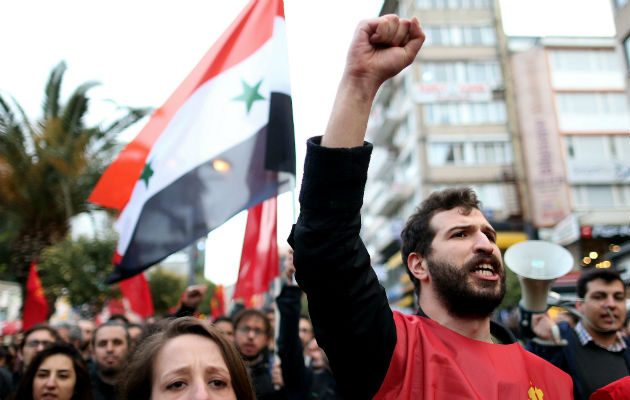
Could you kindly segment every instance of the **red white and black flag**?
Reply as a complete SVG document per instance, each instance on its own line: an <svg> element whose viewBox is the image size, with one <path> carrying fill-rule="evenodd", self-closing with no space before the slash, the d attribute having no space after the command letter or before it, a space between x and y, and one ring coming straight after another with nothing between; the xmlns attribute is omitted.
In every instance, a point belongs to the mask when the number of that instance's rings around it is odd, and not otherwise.
<svg viewBox="0 0 630 400"><path fill-rule="evenodd" d="M252 0L166 102L152 116L148 123L133 141L129 143L103 175L89 198L92 202L120 210L117 226L120 236L114 260L115 270L107 279L110 283L131 277L195 241L236 214L292 188L295 181L295 146L283 4L281 0Z"/></svg>

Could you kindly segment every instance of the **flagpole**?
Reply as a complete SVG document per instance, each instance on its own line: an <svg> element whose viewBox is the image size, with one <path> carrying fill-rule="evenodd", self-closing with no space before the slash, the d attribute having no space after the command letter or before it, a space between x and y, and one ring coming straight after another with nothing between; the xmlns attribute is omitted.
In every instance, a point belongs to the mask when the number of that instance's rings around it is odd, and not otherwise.
<svg viewBox="0 0 630 400"><path fill-rule="evenodd" d="M188 285L191 286L195 284L195 273L196 267L195 263L196 245L196 241L190 245L189 250L189 268Z"/></svg>

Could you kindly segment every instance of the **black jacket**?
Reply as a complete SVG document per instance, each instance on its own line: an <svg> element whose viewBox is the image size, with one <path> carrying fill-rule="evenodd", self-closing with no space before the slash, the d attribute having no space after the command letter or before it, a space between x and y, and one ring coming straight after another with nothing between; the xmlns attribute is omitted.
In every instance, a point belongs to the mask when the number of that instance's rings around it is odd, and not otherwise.
<svg viewBox="0 0 630 400"><path fill-rule="evenodd" d="M331 371L326 368L316 371L305 365L302 345L299 335L299 326L302 290L296 286L284 286L276 301L280 315L279 337L277 341L278 355L281 361L283 378L288 399L303 400L311 399L326 400L333 400L340 399L336 392L336 384Z"/></svg>
<svg viewBox="0 0 630 400"><path fill-rule="evenodd" d="M372 268L369 255L360 237L361 221L360 211L362 203L372 145L366 142L363 147L347 148L325 148L320 146L321 138L311 138L308 142L300 199L301 207L300 215L289 237L289 244L295 249L294 262L296 269L296 280L308 297L309 311L319 345L325 350L336 379L339 393L346 399L371 399L378 391L385 378L397 341L395 322L385 292ZM499 336L503 342L513 343L514 337L493 323L492 335Z"/></svg>

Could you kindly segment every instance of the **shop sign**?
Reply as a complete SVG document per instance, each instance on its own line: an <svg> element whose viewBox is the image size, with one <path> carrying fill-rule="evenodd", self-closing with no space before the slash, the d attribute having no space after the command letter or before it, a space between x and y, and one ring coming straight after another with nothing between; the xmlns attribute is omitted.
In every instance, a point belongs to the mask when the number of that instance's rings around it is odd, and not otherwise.
<svg viewBox="0 0 630 400"><path fill-rule="evenodd" d="M485 83L423 83L418 85L414 96L416 101L422 103L430 103L442 101L490 101L492 98L492 91L489 85Z"/></svg>
<svg viewBox="0 0 630 400"><path fill-rule="evenodd" d="M630 182L630 164L625 164L618 160L569 160L567 164L567 177L570 183L607 183Z"/></svg>
<svg viewBox="0 0 630 400"><path fill-rule="evenodd" d="M581 226L581 232L582 238L590 239L591 238L610 238L619 236L626 237L630 237L630 225L593 225L591 226Z"/></svg>

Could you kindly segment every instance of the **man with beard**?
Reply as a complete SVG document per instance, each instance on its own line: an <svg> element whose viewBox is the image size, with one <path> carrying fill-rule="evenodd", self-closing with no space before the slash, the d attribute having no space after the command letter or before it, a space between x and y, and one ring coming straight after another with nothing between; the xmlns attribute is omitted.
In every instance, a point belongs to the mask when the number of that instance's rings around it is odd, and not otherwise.
<svg viewBox="0 0 630 400"><path fill-rule="evenodd" d="M271 325L265 313L257 309L243 309L234 316L234 343L244 360L255 390L256 396L258 400L271 400L284 399L285 395L283 389L275 387L280 383L274 380L273 372L273 356L268 347L268 343L273 336Z"/></svg>
<svg viewBox="0 0 630 400"><path fill-rule="evenodd" d="M82 340L79 351L80 350L82 357L88 366L89 368L92 363L91 355L92 349L91 347L94 331L96 327L92 320L84 319L80 319L77 323L81 330Z"/></svg>
<svg viewBox="0 0 630 400"><path fill-rule="evenodd" d="M95 400L106 400L115 398L115 386L119 379L121 373L126 365L130 348L130 338L124 324L111 320L96 328L92 341L92 352L93 366L90 372L92 383L93 392Z"/></svg>
<svg viewBox="0 0 630 400"><path fill-rule="evenodd" d="M620 334L626 312L625 284L617 271L609 269L591 269L582 273L577 283L577 295L579 299L574 306L581 315L581 319L573 329L566 321L557 324L561 337L569 344L565 346L545 346L532 342L527 346L530 350L567 372L573 379L575 400L589 399L592 393L614 381L630 375L630 342ZM539 337L546 340L553 340L552 329L554 323L547 314L540 314L533 317L533 331Z"/></svg>
<svg viewBox="0 0 630 400"><path fill-rule="evenodd" d="M350 399L544 399L572 399L571 382L568 375L540 358L526 351L503 330L491 324L490 315L505 293L505 271L496 242L496 233L481 211L476 197L470 189L447 190L430 195L408 222L402 234L403 259L414 282L419 298L420 314L411 316L391 311L384 291L371 267L369 255L359 236L361 227L360 212L372 145L363 141L373 100L381 84L413 62L425 38L416 17L410 20L388 15L360 23L354 35L329 122L323 137L309 139L300 196L301 212L288 240L293 248L297 282L306 293L317 341L327 354L342 397Z"/></svg>

